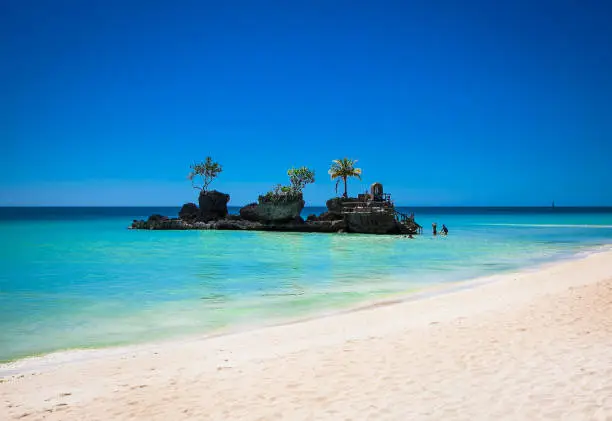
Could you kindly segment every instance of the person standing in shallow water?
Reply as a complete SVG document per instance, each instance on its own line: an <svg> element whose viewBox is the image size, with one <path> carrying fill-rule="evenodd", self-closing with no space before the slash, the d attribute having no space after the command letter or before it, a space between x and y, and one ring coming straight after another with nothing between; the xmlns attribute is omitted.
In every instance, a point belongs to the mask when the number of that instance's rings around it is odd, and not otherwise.
<svg viewBox="0 0 612 421"><path fill-rule="evenodd" d="M445 225L444 223L442 226L442 230L441 230L443 235L448 235L448 229Z"/></svg>
<svg viewBox="0 0 612 421"><path fill-rule="evenodd" d="M437 234L437 223L433 222L435 223L432 223L432 227L433 235L436 236Z"/></svg>

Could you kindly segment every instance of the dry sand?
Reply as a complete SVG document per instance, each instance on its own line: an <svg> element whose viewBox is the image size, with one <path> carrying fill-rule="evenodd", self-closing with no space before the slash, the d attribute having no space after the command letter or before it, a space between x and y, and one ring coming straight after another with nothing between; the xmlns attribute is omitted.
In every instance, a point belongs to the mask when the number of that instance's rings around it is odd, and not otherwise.
<svg viewBox="0 0 612 421"><path fill-rule="evenodd" d="M208 339L195 339L89 353L59 354L0 367L0 418L29 420L176 420L187 419L310 420L314 419L451 420L612 420L612 251L606 251L573 261L557 263L538 270L497 277L494 282L414 300L377 305L364 310Z"/></svg>

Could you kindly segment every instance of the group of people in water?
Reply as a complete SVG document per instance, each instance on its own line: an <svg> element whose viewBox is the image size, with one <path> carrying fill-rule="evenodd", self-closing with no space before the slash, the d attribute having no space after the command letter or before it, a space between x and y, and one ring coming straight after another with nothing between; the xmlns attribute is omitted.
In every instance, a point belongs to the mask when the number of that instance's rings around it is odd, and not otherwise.
<svg viewBox="0 0 612 421"><path fill-rule="evenodd" d="M449 231L446 225L442 224L442 227L440 231L440 235L447 236ZM432 231L434 236L438 236L437 223L433 222L435 223L432 223ZM412 234L408 234L408 238L412 239L413 238L414 238Z"/></svg>
<svg viewBox="0 0 612 421"><path fill-rule="evenodd" d="M443 235L448 235L448 228L443 224L442 223L442 228L440 234ZM432 227L433 235L436 236L437 234L437 223L433 222L435 223L432 223Z"/></svg>

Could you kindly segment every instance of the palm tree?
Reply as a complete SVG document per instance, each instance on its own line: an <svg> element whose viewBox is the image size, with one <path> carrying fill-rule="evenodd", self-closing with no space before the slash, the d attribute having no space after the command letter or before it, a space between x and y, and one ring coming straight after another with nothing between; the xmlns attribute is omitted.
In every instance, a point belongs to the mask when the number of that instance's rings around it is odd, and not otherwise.
<svg viewBox="0 0 612 421"><path fill-rule="evenodd" d="M355 168L356 160L346 158L338 160L333 160L330 168L328 172L331 176L332 180L337 179L336 186L336 193L337 191L338 185L341 180L344 182L344 192L343 197L348 197L347 190L347 181L348 177L355 177L361 180L361 176L362 170L359 168Z"/></svg>

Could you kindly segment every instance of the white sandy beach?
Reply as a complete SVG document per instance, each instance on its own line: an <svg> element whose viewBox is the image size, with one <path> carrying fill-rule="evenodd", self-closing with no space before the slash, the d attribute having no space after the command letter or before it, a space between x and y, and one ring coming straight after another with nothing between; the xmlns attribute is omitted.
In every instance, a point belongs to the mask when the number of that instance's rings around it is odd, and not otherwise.
<svg viewBox="0 0 612 421"><path fill-rule="evenodd" d="M495 281L415 300L395 301L348 313L206 339L194 339L104 351L59 354L39 359L31 359L0 367L0 419L44 420L179 420L183 419L308 420L380 419L385 420L612 420L612 251L605 251L574 260L556 263L540 269L496 277Z"/></svg>

